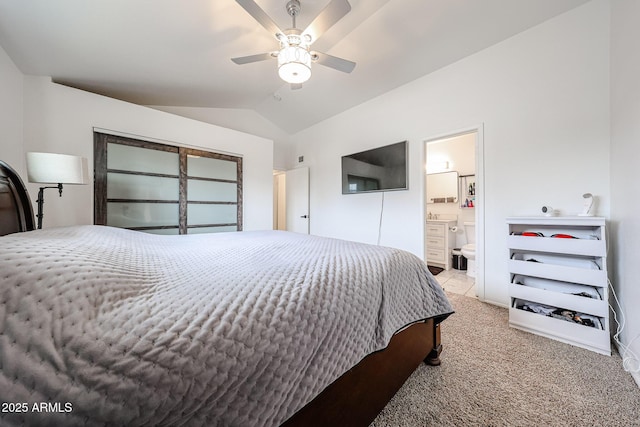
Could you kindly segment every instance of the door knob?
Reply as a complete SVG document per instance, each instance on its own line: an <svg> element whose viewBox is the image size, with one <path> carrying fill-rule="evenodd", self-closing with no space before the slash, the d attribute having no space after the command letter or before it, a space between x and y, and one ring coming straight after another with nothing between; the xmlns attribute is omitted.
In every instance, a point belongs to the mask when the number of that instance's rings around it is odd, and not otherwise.
<svg viewBox="0 0 640 427"><path fill-rule="evenodd" d="M304 219L308 218L308 215L303 215L299 217L302 218L306 218Z"/></svg>

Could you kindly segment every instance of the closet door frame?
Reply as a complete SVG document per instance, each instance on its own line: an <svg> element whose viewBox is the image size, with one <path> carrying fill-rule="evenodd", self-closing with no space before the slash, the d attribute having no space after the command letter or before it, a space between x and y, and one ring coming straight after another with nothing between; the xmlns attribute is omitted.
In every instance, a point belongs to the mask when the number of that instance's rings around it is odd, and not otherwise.
<svg viewBox="0 0 640 427"><path fill-rule="evenodd" d="M107 193L107 176L109 172L122 173L123 171L108 169L107 164L107 148L109 143L174 153L178 153L179 169L179 175L167 174L153 174L141 172L124 171L126 174L174 178L179 178L179 189L174 200L147 200L127 199L126 202L165 203L177 203L179 212L178 217L179 223L175 225L126 227L133 230L144 231L178 228L179 234L187 234L189 229L236 226L238 231L242 230L243 222L242 195L243 191L242 180L243 173L242 166L242 158L226 154L217 153L200 149L176 146L103 133L94 131L94 225L107 225L107 213L108 203L126 201L117 199L109 199ZM221 201L201 202L188 201L187 187L189 179L226 183L235 183L237 188L236 202ZM190 225L187 218L188 203L228 205L237 205L236 223L221 223ZM187 167L189 156L208 158L236 162L236 180L196 177L188 175Z"/></svg>

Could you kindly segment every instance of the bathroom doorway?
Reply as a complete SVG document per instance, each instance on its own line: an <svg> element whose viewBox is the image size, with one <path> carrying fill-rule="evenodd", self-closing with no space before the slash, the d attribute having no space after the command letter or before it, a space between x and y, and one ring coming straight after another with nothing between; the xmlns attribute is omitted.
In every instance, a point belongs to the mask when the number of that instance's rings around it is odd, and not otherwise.
<svg viewBox="0 0 640 427"><path fill-rule="evenodd" d="M482 126L475 127L429 138L424 141L425 164L425 190L423 208L425 231L424 235L425 259L431 270L443 269L435 276L447 291L484 299L484 240L483 137Z"/></svg>

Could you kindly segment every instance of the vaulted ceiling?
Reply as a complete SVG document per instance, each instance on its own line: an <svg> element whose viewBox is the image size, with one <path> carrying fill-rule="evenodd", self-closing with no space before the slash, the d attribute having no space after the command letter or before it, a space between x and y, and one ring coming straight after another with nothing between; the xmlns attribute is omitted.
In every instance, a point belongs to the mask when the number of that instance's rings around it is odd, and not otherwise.
<svg viewBox="0 0 640 427"><path fill-rule="evenodd" d="M314 63L311 78L300 90L293 90L278 77L275 59L244 65L235 65L229 58L272 51L278 47L275 39L233 0L0 0L0 44L24 74L51 76L55 82L139 104L154 106L252 110L286 134L292 134L365 101L481 50L586 2L588 0L349 0L352 10L312 45L314 49L357 62L354 71L349 75ZM283 29L290 28L291 20L285 9L286 0L254 0ZM302 10L297 20L297 28L305 28L330 0L301 0Z"/></svg>

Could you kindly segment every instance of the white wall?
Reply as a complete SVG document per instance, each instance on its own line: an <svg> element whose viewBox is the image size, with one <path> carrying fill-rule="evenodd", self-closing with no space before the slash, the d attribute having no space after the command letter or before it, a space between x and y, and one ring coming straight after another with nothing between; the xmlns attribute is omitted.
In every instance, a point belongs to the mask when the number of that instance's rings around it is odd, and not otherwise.
<svg viewBox="0 0 640 427"><path fill-rule="evenodd" d="M182 146L188 146L235 154L243 156L243 201L245 230L272 229L272 196L273 142L263 138L178 116L52 83L49 78L24 76L24 151L44 151L86 156L89 160L89 164L93 166L93 131L95 127ZM57 197L56 192L50 189L46 195L44 227L93 223L93 186L66 186L62 198ZM29 184L28 189L32 196L37 193L37 184Z"/></svg>
<svg viewBox="0 0 640 427"><path fill-rule="evenodd" d="M365 103L295 135L298 155L304 155L306 165L310 167L311 207L311 233L376 243L382 194L342 195L340 189L340 156L362 150L409 139L410 190L385 193L381 245L403 248L423 257L424 140L484 123L486 299L503 305L508 303L507 284L508 279L505 216L535 214L543 204L550 204L567 214L579 212L583 193L588 191L600 197L598 214L609 216L609 4L596 0L542 24L503 42Z"/></svg>
<svg viewBox="0 0 640 427"><path fill-rule="evenodd" d="M638 195L638 163L640 155L640 59L637 55L640 50L640 28L637 23L640 16L640 3L636 0L616 0L611 2L611 211L610 234L612 244L610 248L609 259L614 273L611 279L614 287L621 301L623 314L626 318L626 328L620 336L624 345L629 345L636 356L640 356L640 338L631 341L640 335L640 312L637 308L640 301L640 284L638 278L638 257L640 253L640 224ZM635 381L640 385L640 372L634 372ZM633 364L636 369L640 369L638 359Z"/></svg>
<svg viewBox="0 0 640 427"><path fill-rule="evenodd" d="M15 65L3 49L0 46L0 160L3 160L16 170L22 176L24 176L25 166L25 162L22 145L23 117L23 75Z"/></svg>
<svg viewBox="0 0 640 427"><path fill-rule="evenodd" d="M192 107L172 106L149 106L152 108L208 123L252 134L273 140L274 160L274 169L281 170L291 169L294 165L291 160L291 156L292 144L287 133L268 120L256 111L247 109L225 108Z"/></svg>

